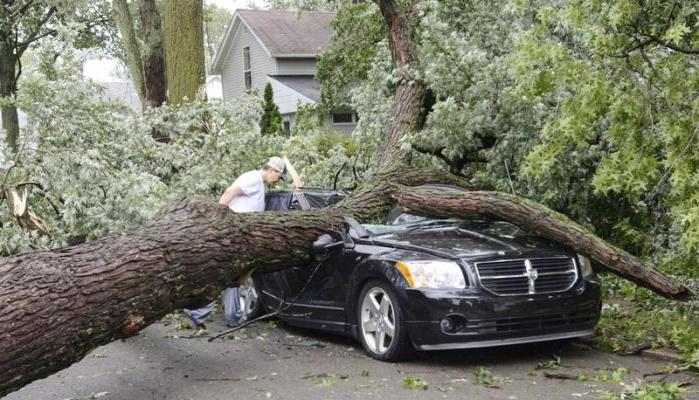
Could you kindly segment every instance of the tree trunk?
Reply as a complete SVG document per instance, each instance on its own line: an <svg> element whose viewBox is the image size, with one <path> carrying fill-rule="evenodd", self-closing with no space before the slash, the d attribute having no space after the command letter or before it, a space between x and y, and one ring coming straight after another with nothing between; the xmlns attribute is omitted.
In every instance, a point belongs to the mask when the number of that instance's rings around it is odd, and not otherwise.
<svg viewBox="0 0 699 400"><path fill-rule="evenodd" d="M290 213L233 214L227 208L208 201L189 200L145 226L133 230L127 235L109 235L94 242L52 251L32 252L0 261L0 397L33 380L47 376L79 360L91 350L114 339L130 335L175 309L203 305L220 293L220 289L260 261L270 268L279 268L308 260L307 249L313 239L326 230L329 223L338 226L343 222L341 218L321 213L315 215Z"/></svg>
<svg viewBox="0 0 699 400"><path fill-rule="evenodd" d="M410 69L417 62L411 38L412 30L406 20L406 15L411 14L415 10L403 11L394 0L385 1L377 1L388 30L388 38L393 60L403 76L403 79L397 89L391 111L391 118L384 133L379 160L379 166L384 167L401 157L403 153L400 147L400 141L404 136L413 132L417 129L418 122L422 113L422 103L427 91L424 82L412 79Z"/></svg>
<svg viewBox="0 0 699 400"><path fill-rule="evenodd" d="M11 48L0 41L0 98L13 100L17 92L16 71L17 59ZM10 149L12 153L16 153L18 149L19 129L19 124L17 108L14 104L10 104L1 106L0 111L2 115L2 128L6 133L6 146Z"/></svg>
<svg viewBox="0 0 699 400"><path fill-rule="evenodd" d="M174 104L181 104L187 101L192 101L200 87L205 84L205 61L203 35L203 5L202 0L165 0L164 20L166 59L166 78L170 102Z"/></svg>
<svg viewBox="0 0 699 400"><path fill-rule="evenodd" d="M132 81L140 99L142 108L146 106L146 90L144 78L143 64L141 58L141 50L135 32L132 17L126 0L112 0L112 8L116 24L121 34L127 59L127 65Z"/></svg>
<svg viewBox="0 0 699 400"><path fill-rule="evenodd" d="M166 95L167 89L165 78L165 54L163 44L163 35L161 25L161 18L154 0L139 0L139 9L144 37L145 48L144 69L147 99L151 107L160 107L167 99Z"/></svg>
<svg viewBox="0 0 699 400"><path fill-rule="evenodd" d="M165 210L152 222L123 234L114 234L90 243L49 251L33 252L0 260L0 396L61 369L80 359L93 348L116 338L130 335L176 308L201 305L216 295L221 288L255 267L270 270L289 267L309 260L308 247L320 234L342 228L344 215L365 220L384 214L395 200L414 212L442 216L486 215L510 221L566 244L619 274L670 298L683 299L692 296L688 289L671 281L630 255L597 238L555 212L528 200L497 192L467 192L458 178L440 173L419 171L406 168L398 144L405 133L416 128L418 118L411 114L417 112L425 91L406 78L399 86L384 140L392 144L384 145L380 173L337 205L326 209L306 211L234 214L224 207L205 200L186 200L169 210ZM408 35L396 34L390 45L409 50ZM382 8L389 27L393 13L385 11L396 7L392 0L381 0Z"/></svg>

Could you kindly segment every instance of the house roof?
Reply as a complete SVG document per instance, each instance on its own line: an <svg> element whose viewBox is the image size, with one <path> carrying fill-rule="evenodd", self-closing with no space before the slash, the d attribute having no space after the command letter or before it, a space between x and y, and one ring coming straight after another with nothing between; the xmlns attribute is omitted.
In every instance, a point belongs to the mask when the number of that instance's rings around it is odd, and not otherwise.
<svg viewBox="0 0 699 400"><path fill-rule="evenodd" d="M317 103L320 102L321 95L320 94L321 83L309 75L270 75L269 77L310 99Z"/></svg>
<svg viewBox="0 0 699 400"><path fill-rule="evenodd" d="M223 63L227 57L235 37L236 30L242 24L248 28L266 51L270 57L296 57L313 58L328 48L334 30L330 25L336 14L332 12L326 12L306 11L302 12L270 10L239 10L235 13L220 45L212 65L212 73L219 73Z"/></svg>
<svg viewBox="0 0 699 400"><path fill-rule="evenodd" d="M272 57L289 56L314 56L326 49L329 45L333 30L330 25L335 16L334 12L303 12L299 13L291 11L238 10L240 16L267 49Z"/></svg>

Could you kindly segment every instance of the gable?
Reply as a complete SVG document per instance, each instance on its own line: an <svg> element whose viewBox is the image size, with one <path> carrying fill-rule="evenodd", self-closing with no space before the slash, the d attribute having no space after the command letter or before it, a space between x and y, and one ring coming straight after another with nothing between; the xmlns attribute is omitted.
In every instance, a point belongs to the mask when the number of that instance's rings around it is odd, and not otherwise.
<svg viewBox="0 0 699 400"><path fill-rule="evenodd" d="M330 22L334 19L335 13L325 12L305 12L299 13L287 11L237 10L234 15L227 29L211 67L211 74L220 74L226 59L230 57L230 52L240 28L247 29L264 49L268 56L275 58L280 57L292 58L297 57L313 57L328 48L333 31Z"/></svg>

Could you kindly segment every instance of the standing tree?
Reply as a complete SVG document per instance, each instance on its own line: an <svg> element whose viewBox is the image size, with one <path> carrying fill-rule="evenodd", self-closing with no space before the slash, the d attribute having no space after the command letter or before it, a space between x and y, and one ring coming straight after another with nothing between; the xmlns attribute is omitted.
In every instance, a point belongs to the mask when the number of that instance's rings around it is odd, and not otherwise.
<svg viewBox="0 0 699 400"><path fill-rule="evenodd" d="M160 14L156 5L155 0L139 0L139 7L141 22L144 38L144 71L146 86L146 94L149 105L153 107L159 107L167 100L167 89L165 77L165 52L164 48Z"/></svg>
<svg viewBox="0 0 699 400"><path fill-rule="evenodd" d="M203 30L203 0L166 0L164 12L164 37L166 60L166 78L170 101L174 104L182 104L187 99L191 101L195 98L197 91L205 82L205 64Z"/></svg>
<svg viewBox="0 0 699 400"><path fill-rule="evenodd" d="M286 268L309 260L308 247L319 235L343 227L345 215L364 221L382 215L396 202L416 213L441 216L486 216L510 221L562 243L591 258L616 273L670 298L687 299L693 294L685 287L660 274L654 267L603 241L562 215L532 201L499 192L469 191L458 178L418 167L406 168L408 161L399 144L406 132L419 132L425 86L411 77L409 67L419 62L413 50L410 29L416 9L401 10L394 0L380 0L379 5L387 27L393 56L401 76L384 139L379 172L340 203L325 209L293 212L237 214L228 212L227 208L206 200L188 199L165 210L151 222L126 234L114 234L90 243L48 251L32 252L0 260L0 396L33 380L46 376L78 360L96 346L132 334L175 308L200 305L216 295L225 284L258 266L262 270ZM425 184L447 182L450 186Z"/></svg>
<svg viewBox="0 0 699 400"><path fill-rule="evenodd" d="M124 50L126 54L126 58L127 68L129 72L134 86L141 102L142 108L146 103L146 86L144 78L144 73L140 47L136 35L132 18L127 1L128 0L112 0L112 8L115 22L120 32Z"/></svg>
<svg viewBox="0 0 699 400"><path fill-rule="evenodd" d="M12 103L17 93L17 83L22 71L21 58L29 48L45 37L56 35L59 23L76 22L82 26L75 44L79 47L94 47L108 45L112 32L110 16L105 14L104 6L109 3L102 1L73 0L69 1L39 0L9 0L0 2L0 97L3 129L6 130L6 143L12 152L16 152L18 147L19 131L17 107Z"/></svg>
<svg viewBox="0 0 699 400"><path fill-rule="evenodd" d="M26 50L34 43L42 38L56 33L55 25L58 21L58 8L52 3L41 1L3 1L0 6L0 98L4 101L1 108L2 116L2 126L6 133L6 143L13 153L18 149L19 125L17 107L12 103L17 92L17 82L20 76L22 69L21 59Z"/></svg>
<svg viewBox="0 0 699 400"><path fill-rule="evenodd" d="M136 27L127 0L112 0L112 8L116 24L121 34L121 44L126 56L125 63L143 106L160 107L166 100L165 67L165 59L160 14L154 0L138 0L140 30ZM157 141L164 138L154 132L153 134ZM142 33L142 37L138 38L137 33Z"/></svg>
<svg viewBox="0 0 699 400"><path fill-rule="evenodd" d="M263 100L263 114L260 121L260 129L262 135L280 135L282 132L281 121L281 115L278 108L273 99L273 90L270 82L265 85Z"/></svg>

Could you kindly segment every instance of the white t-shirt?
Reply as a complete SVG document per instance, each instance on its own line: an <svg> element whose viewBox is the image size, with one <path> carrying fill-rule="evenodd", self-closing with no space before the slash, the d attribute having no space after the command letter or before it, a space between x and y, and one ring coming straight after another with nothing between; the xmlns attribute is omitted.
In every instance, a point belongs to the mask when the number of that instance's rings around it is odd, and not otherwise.
<svg viewBox="0 0 699 400"><path fill-rule="evenodd" d="M258 170L253 170L242 174L235 180L234 184L238 184L244 195L237 196L227 205L232 211L240 213L245 212L255 212L264 211L265 207L265 191L264 184L261 172Z"/></svg>

